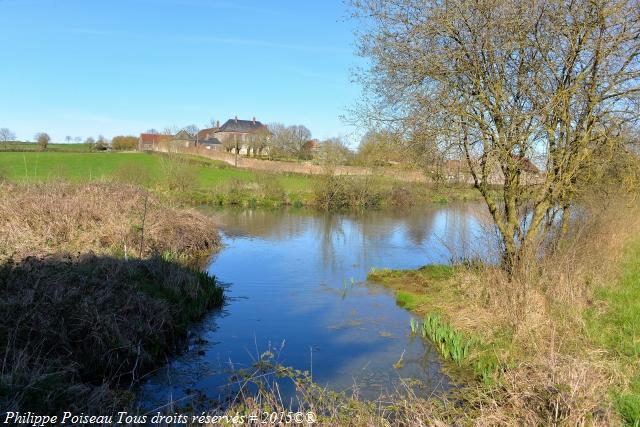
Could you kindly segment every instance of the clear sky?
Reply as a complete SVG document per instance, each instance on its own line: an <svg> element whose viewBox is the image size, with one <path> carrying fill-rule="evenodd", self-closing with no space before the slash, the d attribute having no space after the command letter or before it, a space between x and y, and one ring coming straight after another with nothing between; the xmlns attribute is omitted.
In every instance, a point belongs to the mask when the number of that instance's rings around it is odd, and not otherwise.
<svg viewBox="0 0 640 427"><path fill-rule="evenodd" d="M21 139L32 139L36 132L47 131L55 142L63 142L66 135L84 137L102 135L137 134L151 128L160 130L171 125L180 127L195 124L202 128L212 119L224 121L235 116L247 119L255 117L265 123L305 124L317 138L353 134L354 130L339 118L359 98L359 88L352 82L352 71L361 60L354 55L353 22L348 19L348 11L341 0L24 0L0 0L0 127L8 127Z"/></svg>

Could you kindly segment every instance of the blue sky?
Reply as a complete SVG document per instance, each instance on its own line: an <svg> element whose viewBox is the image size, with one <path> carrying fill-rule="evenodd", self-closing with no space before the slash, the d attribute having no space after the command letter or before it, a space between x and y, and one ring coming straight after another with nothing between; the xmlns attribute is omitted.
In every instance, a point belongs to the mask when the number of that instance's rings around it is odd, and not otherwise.
<svg viewBox="0 0 640 427"><path fill-rule="evenodd" d="M361 90L352 82L352 70L362 61L354 55L353 22L349 20L346 6L339 0L258 1L202 0L0 0L0 100L0 127L9 127L21 139L32 139L36 132L47 131L55 142L62 142L66 135L84 137L102 135L137 134L150 128L162 129L171 125L181 127L192 123L202 127L212 119L223 121L236 115L240 118L256 118L266 123L305 124L317 138L352 135L355 130L341 121L340 116L356 102Z"/></svg>

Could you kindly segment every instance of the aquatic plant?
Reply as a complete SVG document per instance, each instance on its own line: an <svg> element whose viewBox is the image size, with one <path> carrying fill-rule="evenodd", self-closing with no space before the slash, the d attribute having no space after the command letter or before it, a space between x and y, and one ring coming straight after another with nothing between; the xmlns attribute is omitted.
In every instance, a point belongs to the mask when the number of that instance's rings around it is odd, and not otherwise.
<svg viewBox="0 0 640 427"><path fill-rule="evenodd" d="M433 314L426 317L422 325L413 317L410 320L410 327L413 334L421 334L423 338L427 338L433 342L440 353L445 360L450 359L459 366L467 358L473 340L467 338L461 333L455 329L438 315Z"/></svg>
<svg viewBox="0 0 640 427"><path fill-rule="evenodd" d="M424 337L428 337L438 348L444 358L453 360L456 364L460 365L463 360L468 356L471 340L466 339L462 334L454 329L450 324L446 322L438 315L428 315L424 320L422 333Z"/></svg>
<svg viewBox="0 0 640 427"><path fill-rule="evenodd" d="M399 360L393 364L393 367L396 369L401 369L404 365L404 357L405 351L404 349L402 353L400 356Z"/></svg>
<svg viewBox="0 0 640 427"><path fill-rule="evenodd" d="M419 331L420 325L418 321L414 318L412 317L410 320L410 325L412 334L416 335Z"/></svg>

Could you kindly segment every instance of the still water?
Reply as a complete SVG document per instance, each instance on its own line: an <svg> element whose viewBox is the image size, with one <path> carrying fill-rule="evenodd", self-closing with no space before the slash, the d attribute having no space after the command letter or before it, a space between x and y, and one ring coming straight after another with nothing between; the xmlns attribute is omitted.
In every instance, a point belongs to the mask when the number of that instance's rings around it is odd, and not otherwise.
<svg viewBox="0 0 640 427"><path fill-rule="evenodd" d="M149 405L161 405L170 400L190 400L195 394L216 400L229 392L230 369L250 367L264 352L271 351L280 364L311 372L314 381L335 390L351 392L356 385L360 397L374 398L396 386L400 379L420 379L427 393L445 390L451 385L441 369L437 354L427 341L411 336L409 325L411 314L396 304L393 293L381 286L366 281L367 272L374 268L409 269L432 263L447 263L460 258L492 258L486 224L486 214L480 205L465 204L424 207L407 212L377 211L354 214L320 213L301 210L227 210L207 212L215 218L223 236L224 248L212 258L207 270L226 285L227 305L221 310L212 312L195 328L189 349L150 377L143 388L143 400ZM400 368L396 363L402 356L403 362Z"/></svg>

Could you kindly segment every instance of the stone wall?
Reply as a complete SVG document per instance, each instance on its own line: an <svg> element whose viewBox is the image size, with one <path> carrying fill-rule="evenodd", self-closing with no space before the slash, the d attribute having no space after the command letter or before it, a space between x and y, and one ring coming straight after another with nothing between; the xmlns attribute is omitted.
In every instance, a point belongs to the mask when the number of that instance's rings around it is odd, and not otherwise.
<svg viewBox="0 0 640 427"><path fill-rule="evenodd" d="M175 151L186 154L197 155L219 161L245 169L286 173L297 173L315 175L325 174L330 172L336 175L355 175L362 176L375 174L389 177L406 182L426 182L430 181L422 172L390 167L380 167L374 168L354 166L336 166L329 169L320 165L309 162L291 162L259 159L246 157L226 152L222 150L208 149L202 146L194 147L172 147L170 151L166 145L161 147L157 147L156 151L166 152ZM455 181L450 183L473 185L473 179L469 173L463 173L457 172ZM530 185L538 183L544 179L544 175L532 176L526 173L522 181ZM493 185L501 185L504 180L502 174L498 172L491 175L489 179Z"/></svg>

